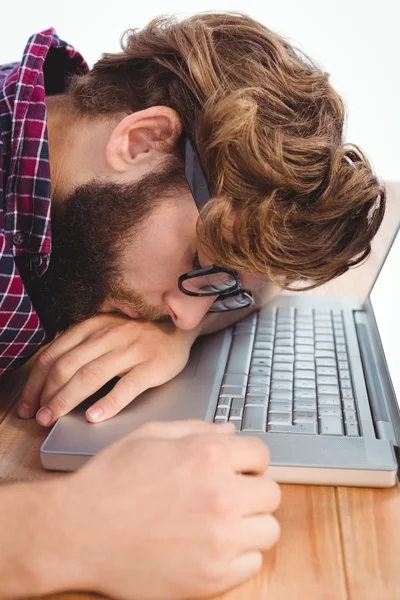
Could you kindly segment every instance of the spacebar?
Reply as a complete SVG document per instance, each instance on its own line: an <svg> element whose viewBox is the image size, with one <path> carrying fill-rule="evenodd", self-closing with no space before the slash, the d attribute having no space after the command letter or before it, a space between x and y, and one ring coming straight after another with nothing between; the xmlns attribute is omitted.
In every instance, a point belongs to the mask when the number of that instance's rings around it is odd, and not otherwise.
<svg viewBox="0 0 400 600"><path fill-rule="evenodd" d="M267 426L267 432L286 433L314 434L318 434L317 427L317 423L304 423L302 424L289 425L271 424Z"/></svg>
<svg viewBox="0 0 400 600"><path fill-rule="evenodd" d="M252 352L254 336L250 334L238 334L234 336L231 346L228 360L225 371L226 374L248 374L250 369L251 356Z"/></svg>

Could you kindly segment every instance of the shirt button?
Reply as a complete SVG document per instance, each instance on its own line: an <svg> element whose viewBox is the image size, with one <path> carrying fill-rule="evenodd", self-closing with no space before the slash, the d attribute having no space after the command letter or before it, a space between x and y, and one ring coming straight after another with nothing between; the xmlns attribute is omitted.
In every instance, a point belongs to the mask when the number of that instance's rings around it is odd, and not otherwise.
<svg viewBox="0 0 400 600"><path fill-rule="evenodd" d="M20 246L22 245L24 241L24 237L22 233L20 232L19 232L15 234L12 239L13 239L13 244L16 246Z"/></svg>

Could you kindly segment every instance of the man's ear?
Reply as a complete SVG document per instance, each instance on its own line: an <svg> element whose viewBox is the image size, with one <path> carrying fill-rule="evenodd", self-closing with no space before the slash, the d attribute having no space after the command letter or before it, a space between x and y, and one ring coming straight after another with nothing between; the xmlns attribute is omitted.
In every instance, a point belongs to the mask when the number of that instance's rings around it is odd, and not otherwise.
<svg viewBox="0 0 400 600"><path fill-rule="evenodd" d="M125 173L134 169L140 176L165 158L175 146L182 131L182 126L179 116L173 109L163 106L159 106L132 113L123 118L113 130L106 147L106 161L113 170L120 173Z"/></svg>

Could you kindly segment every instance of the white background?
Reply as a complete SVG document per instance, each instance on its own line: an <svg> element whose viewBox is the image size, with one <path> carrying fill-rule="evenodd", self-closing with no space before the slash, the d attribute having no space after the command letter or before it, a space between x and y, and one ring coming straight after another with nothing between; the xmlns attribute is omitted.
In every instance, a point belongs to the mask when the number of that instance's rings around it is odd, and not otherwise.
<svg viewBox="0 0 400 600"><path fill-rule="evenodd" d="M371 293L370 297L375 316L386 358L397 400L400 408L400 380L399 357L400 324L399 311L400 285L399 271L400 259L400 232L399 232Z"/></svg>
<svg viewBox="0 0 400 600"><path fill-rule="evenodd" d="M104 52L118 51L120 37L125 29L142 26L157 14L178 14L182 16L209 10L227 10L244 12L299 44L309 55L318 60L333 77L332 81L345 100L348 110L347 140L358 144L367 152L379 174L386 180L400 180L400 0L268 0L179 0L138 2L130 0L20 0L12 2L3 0L1 8L0 64L19 60L28 37L35 32L54 26L61 37L76 47L91 65Z"/></svg>

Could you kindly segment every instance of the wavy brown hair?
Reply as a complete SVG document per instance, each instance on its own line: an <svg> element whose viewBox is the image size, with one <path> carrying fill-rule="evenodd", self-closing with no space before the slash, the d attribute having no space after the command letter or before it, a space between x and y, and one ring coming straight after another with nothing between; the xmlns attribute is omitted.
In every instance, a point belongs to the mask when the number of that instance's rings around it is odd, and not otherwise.
<svg viewBox="0 0 400 600"><path fill-rule="evenodd" d="M280 36L243 14L199 14L180 22L172 18L157 18L142 30L130 30L125 34L121 53L104 55L87 75L74 76L68 90L82 113L93 115L136 111L159 105L171 107L179 114L184 128L195 141L213 196L198 221L198 236L205 251L219 265L265 277L286 288L301 280L309 289L340 275L366 258L370 252L370 244L383 218L385 206L385 191L365 155L357 146L343 144L344 109L342 100L330 84L328 75L311 60Z"/></svg>

